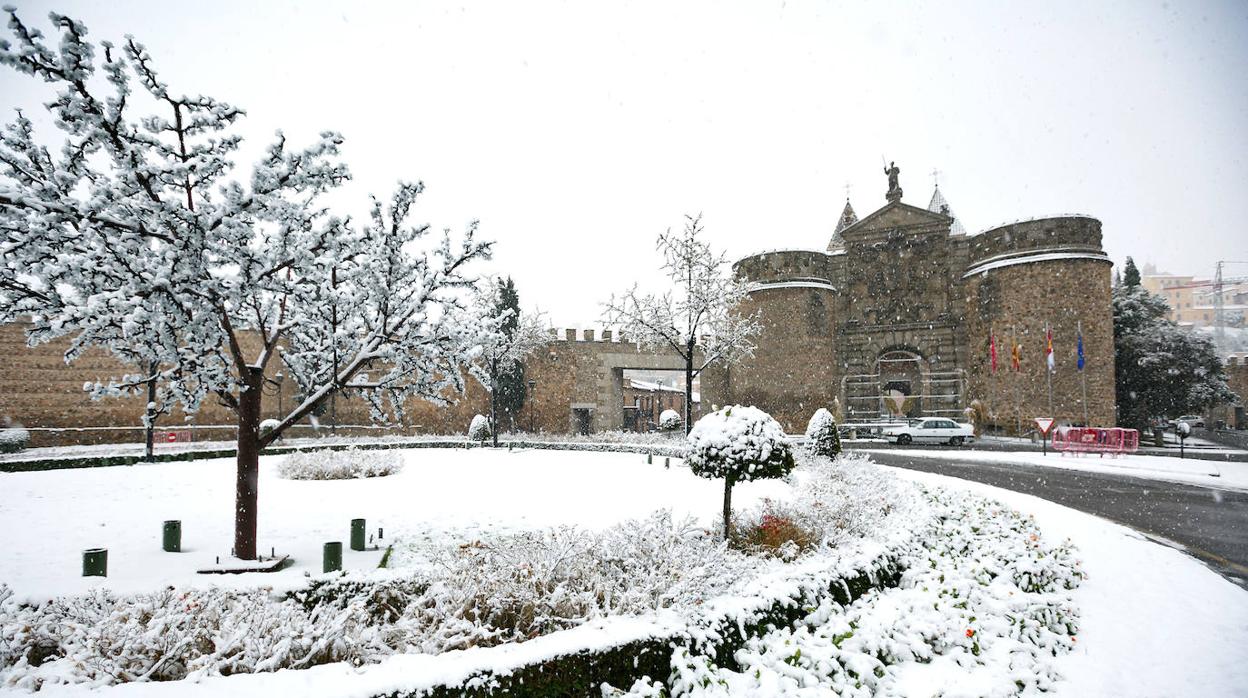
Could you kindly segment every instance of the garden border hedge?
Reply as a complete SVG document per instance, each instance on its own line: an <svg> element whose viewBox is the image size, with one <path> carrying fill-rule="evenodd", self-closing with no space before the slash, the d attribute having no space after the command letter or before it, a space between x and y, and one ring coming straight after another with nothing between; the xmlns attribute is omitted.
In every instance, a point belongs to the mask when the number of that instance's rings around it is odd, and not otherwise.
<svg viewBox="0 0 1248 698"><path fill-rule="evenodd" d="M636 680L646 676L666 682L671 672L671 653L682 648L711 656L716 665L733 670L740 670L734 654L746 645L747 639L795 623L829 597L845 606L873 589L893 588L899 585L904 568L895 556L884 555L872 565L875 569L859 570L855 576L832 576L816 589L806 588L800 596L774 598L745 622L723 615L693 620L684 631L644 640L629 640L605 649L576 651L503 671L477 671L456 683L418 689L375 694L374 698L449 698L454 695L481 698L504 695L527 698L599 696L603 682L627 690Z"/></svg>
<svg viewBox="0 0 1248 698"><path fill-rule="evenodd" d="M118 466L152 463L176 462L235 457L236 448L156 454L150 462L140 455L64 458L49 458L34 460L0 461L0 472L34 472L54 470ZM528 440L500 440L499 448L525 448L543 450L559 450L632 453L657 456L682 458L685 453L684 447L606 442L599 443ZM402 442L348 443L337 443L321 445L271 446L263 451L261 455L278 455L307 450L344 450L352 448L370 450L436 448L493 448L463 439L433 439Z"/></svg>

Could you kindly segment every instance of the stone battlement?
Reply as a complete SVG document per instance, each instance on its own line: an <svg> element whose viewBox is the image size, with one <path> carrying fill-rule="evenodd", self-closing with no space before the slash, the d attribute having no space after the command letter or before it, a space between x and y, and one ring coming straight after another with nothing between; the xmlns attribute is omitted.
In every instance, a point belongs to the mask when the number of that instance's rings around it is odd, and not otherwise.
<svg viewBox="0 0 1248 698"><path fill-rule="evenodd" d="M1095 218L1080 215L1032 219L1003 225L966 238L969 250L970 268L994 259L1021 256L1042 251L1057 252L1061 251L1102 253L1101 222Z"/></svg>

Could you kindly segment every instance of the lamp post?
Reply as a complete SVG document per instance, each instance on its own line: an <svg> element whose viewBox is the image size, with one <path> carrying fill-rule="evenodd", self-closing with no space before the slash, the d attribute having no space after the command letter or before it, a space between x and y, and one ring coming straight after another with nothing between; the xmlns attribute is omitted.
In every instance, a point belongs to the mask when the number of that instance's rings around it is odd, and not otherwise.
<svg viewBox="0 0 1248 698"><path fill-rule="evenodd" d="M283 372L279 371L274 375L277 383L278 403L278 411L279 419L282 418L283 410L283 381L284 377Z"/></svg>
<svg viewBox="0 0 1248 698"><path fill-rule="evenodd" d="M535 380L529 380L527 383L530 408L530 432L535 434L534 393L536 382Z"/></svg>

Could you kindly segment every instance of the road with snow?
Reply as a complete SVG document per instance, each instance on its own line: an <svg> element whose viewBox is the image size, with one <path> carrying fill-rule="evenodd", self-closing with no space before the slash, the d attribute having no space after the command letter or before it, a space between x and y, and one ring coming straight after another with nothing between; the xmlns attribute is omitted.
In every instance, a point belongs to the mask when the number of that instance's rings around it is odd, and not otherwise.
<svg viewBox="0 0 1248 698"><path fill-rule="evenodd" d="M871 453L872 460L881 464L966 479L1032 495L1126 525L1150 536L1179 546L1240 586L1248 587L1248 497L1248 492L1219 489L1202 486L1030 465L1026 466L958 459L956 453L941 459L909 455L903 450Z"/></svg>

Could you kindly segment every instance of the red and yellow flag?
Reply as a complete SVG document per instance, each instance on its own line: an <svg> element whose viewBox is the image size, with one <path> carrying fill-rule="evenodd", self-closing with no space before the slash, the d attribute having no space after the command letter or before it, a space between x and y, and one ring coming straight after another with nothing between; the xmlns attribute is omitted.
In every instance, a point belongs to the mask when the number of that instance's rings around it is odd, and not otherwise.
<svg viewBox="0 0 1248 698"><path fill-rule="evenodd" d="M995 334L990 333L990 354L991 372L995 374L997 370L998 359L997 354L997 348L995 338Z"/></svg>

